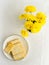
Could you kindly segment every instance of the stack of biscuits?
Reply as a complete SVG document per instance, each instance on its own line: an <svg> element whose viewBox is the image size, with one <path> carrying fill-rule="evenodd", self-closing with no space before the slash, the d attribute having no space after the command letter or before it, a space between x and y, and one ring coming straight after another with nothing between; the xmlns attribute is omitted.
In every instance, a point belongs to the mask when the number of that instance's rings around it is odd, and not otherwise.
<svg viewBox="0 0 49 65"><path fill-rule="evenodd" d="M26 55L26 51L25 47L19 39L15 39L10 41L9 41L5 47L4 51L8 54L12 56L11 57L14 59L12 60L19 60L25 57Z"/></svg>

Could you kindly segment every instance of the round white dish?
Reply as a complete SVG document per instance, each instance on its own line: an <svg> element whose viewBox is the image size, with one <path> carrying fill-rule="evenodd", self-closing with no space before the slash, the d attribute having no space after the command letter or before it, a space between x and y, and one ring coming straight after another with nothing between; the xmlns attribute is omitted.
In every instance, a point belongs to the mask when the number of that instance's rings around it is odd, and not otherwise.
<svg viewBox="0 0 49 65"><path fill-rule="evenodd" d="M25 47L27 52L26 53L28 52L28 44L26 40L22 37L20 35L14 34L16 35L12 35L5 39L4 43L3 44L3 52L6 57L11 60L13 60L13 58L4 51L4 49L7 44L7 42L8 42L14 39L18 39L16 38L21 39L19 40L23 42L21 43L23 43Z"/></svg>

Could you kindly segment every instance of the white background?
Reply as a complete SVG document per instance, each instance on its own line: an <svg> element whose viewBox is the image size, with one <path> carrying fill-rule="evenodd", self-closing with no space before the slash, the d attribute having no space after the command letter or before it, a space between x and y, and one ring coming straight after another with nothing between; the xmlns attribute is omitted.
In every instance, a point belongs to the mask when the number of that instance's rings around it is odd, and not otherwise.
<svg viewBox="0 0 49 65"><path fill-rule="evenodd" d="M49 0L0 0L0 65L49 65ZM2 51L2 48L3 42L7 36L11 35L12 34L20 34L20 31L23 26L23 24L24 22L19 20L18 16L22 13L24 8L26 5L35 5L37 8L37 12L40 11L46 12L45 13L47 16L47 22L40 32L36 34L30 34L28 38L25 39L28 41L29 48L29 52L28 55L25 59L25 60L20 61L16 61L16 62L8 60L4 55Z"/></svg>

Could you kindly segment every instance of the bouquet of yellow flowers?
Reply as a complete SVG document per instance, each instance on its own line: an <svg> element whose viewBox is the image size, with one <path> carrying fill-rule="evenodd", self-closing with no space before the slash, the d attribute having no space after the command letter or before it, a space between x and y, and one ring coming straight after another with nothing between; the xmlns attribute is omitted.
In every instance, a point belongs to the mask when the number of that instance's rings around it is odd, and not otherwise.
<svg viewBox="0 0 49 65"><path fill-rule="evenodd" d="M21 33L23 37L29 36L28 35L28 31L34 33L36 33L40 31L42 27L46 22L46 16L43 12L39 12L35 15L32 13L36 11L36 7L34 6L26 6L25 9L25 13L20 15L19 17L22 21L23 18L25 20L24 27L27 29L25 30L21 30Z"/></svg>

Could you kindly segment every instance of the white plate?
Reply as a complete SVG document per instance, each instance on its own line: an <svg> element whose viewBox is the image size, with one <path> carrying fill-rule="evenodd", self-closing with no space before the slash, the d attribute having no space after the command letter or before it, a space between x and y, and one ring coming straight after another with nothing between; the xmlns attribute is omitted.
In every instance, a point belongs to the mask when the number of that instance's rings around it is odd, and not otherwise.
<svg viewBox="0 0 49 65"><path fill-rule="evenodd" d="M22 42L26 49L26 54L28 51L28 44L26 40L22 37L19 35L15 35L17 34L10 36L4 41L3 46L3 52L6 57L11 60L13 60L11 56L7 54L4 50L6 45L8 44L6 43L14 39L20 39L21 43Z"/></svg>

